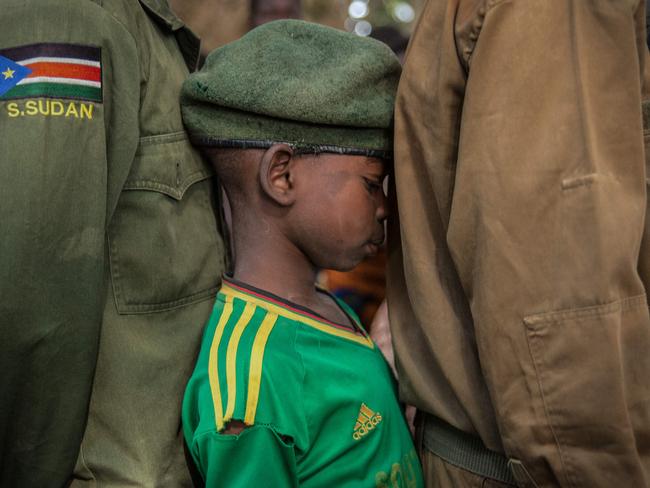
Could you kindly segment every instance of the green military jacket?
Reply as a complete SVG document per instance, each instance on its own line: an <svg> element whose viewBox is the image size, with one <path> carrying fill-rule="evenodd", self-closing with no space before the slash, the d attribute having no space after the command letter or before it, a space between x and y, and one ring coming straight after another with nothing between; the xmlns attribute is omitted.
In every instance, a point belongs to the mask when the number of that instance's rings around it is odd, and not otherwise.
<svg viewBox="0 0 650 488"><path fill-rule="evenodd" d="M0 486L62 486L74 472L73 486L139 486L176 487L188 485L180 431L180 406L183 389L193 366L203 328L223 270L224 254L211 171L189 143L182 124L178 100L180 84L198 60L198 42L162 0L4 0L0 14L0 82L19 79L17 85L0 95L1 200L0 207L0 340L3 345L0 362Z"/></svg>

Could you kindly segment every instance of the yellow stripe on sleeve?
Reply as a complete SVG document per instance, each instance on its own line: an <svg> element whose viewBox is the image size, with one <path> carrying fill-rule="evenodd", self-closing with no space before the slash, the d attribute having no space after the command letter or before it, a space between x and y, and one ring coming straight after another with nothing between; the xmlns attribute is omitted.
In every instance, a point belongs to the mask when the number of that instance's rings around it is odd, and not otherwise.
<svg viewBox="0 0 650 488"><path fill-rule="evenodd" d="M223 411L219 381L218 366L218 349L220 344L224 329L232 313L233 308L232 297L226 295L226 302L223 310L218 322L210 349L208 369L209 382L212 395L217 431L220 431L224 427Z"/></svg>
<svg viewBox="0 0 650 488"><path fill-rule="evenodd" d="M265 317L255 337L252 348L250 363L249 381L246 408L244 422L248 425L253 425L255 419L259 396L264 353L266 344L269 336L278 318L277 314L269 312Z"/></svg>
<svg viewBox="0 0 650 488"><path fill-rule="evenodd" d="M234 413L236 396L236 359L239 342L243 332L255 312L256 306L251 303L246 303L243 313L237 322L230 338L226 355L226 371L228 391L227 407L224 418L224 422L231 420Z"/></svg>

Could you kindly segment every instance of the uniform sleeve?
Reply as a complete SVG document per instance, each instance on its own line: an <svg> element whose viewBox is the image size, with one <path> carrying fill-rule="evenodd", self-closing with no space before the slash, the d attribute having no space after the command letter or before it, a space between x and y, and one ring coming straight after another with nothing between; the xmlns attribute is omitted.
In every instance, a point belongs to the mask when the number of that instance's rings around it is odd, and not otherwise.
<svg viewBox="0 0 650 488"><path fill-rule="evenodd" d="M274 430L263 426L255 426L246 429L238 435L225 435L211 432L198 437L194 442L193 451L196 459L200 459L199 468L204 477L206 488L222 487L237 488L246 488L260 486L297 487L298 483L295 454L293 446L285 443Z"/></svg>
<svg viewBox="0 0 650 488"><path fill-rule="evenodd" d="M0 358L0 460L0 486L61 486L66 483L75 463L85 423L105 295L105 229L136 150L138 134L139 74L138 56L133 37L96 3L85 0L8 1L3 3L0 54L12 63L28 63L33 77L0 96L0 199L0 295L0 335L3 349ZM1 80L21 74L14 68L0 75Z"/></svg>
<svg viewBox="0 0 650 488"><path fill-rule="evenodd" d="M650 323L645 288L637 269L646 202L644 159L641 119L641 83L644 53L643 1L557 0L537 1L448 1L445 14L419 26L409 50L397 108L396 174L407 297L400 300L420 324L432 324L431 317L446 317L461 330L469 313L480 361L505 451L515 462L518 478L540 486L645 486L649 472L650 364ZM432 302L435 310L428 317L420 300Z"/></svg>

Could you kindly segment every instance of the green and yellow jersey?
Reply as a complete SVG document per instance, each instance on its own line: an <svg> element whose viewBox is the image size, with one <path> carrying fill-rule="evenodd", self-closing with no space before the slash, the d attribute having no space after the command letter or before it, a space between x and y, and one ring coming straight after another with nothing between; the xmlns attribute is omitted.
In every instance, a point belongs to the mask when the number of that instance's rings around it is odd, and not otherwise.
<svg viewBox="0 0 650 488"><path fill-rule="evenodd" d="M187 387L183 404L183 425L185 438L194 461L207 486L232 488L257 486L292 487L422 487L422 477L418 461L402 411L396 397L394 380L383 356L359 324L358 320L344 304L338 302L355 324L354 328L331 322L311 311L234 280L224 279L205 333L197 365ZM236 436L222 433L230 420L243 421L248 427Z"/></svg>

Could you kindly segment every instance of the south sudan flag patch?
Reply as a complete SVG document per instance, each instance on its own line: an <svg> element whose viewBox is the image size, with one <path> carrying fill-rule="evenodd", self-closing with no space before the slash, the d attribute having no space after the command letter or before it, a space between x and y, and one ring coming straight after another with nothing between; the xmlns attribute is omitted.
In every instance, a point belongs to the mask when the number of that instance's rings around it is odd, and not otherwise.
<svg viewBox="0 0 650 488"><path fill-rule="evenodd" d="M42 97L49 98L81 100L96 102L102 102L102 80L101 49L97 47L73 44L51 43L40 43L0 50L0 65L7 65L6 69L0 69L0 100L32 98Z"/></svg>

